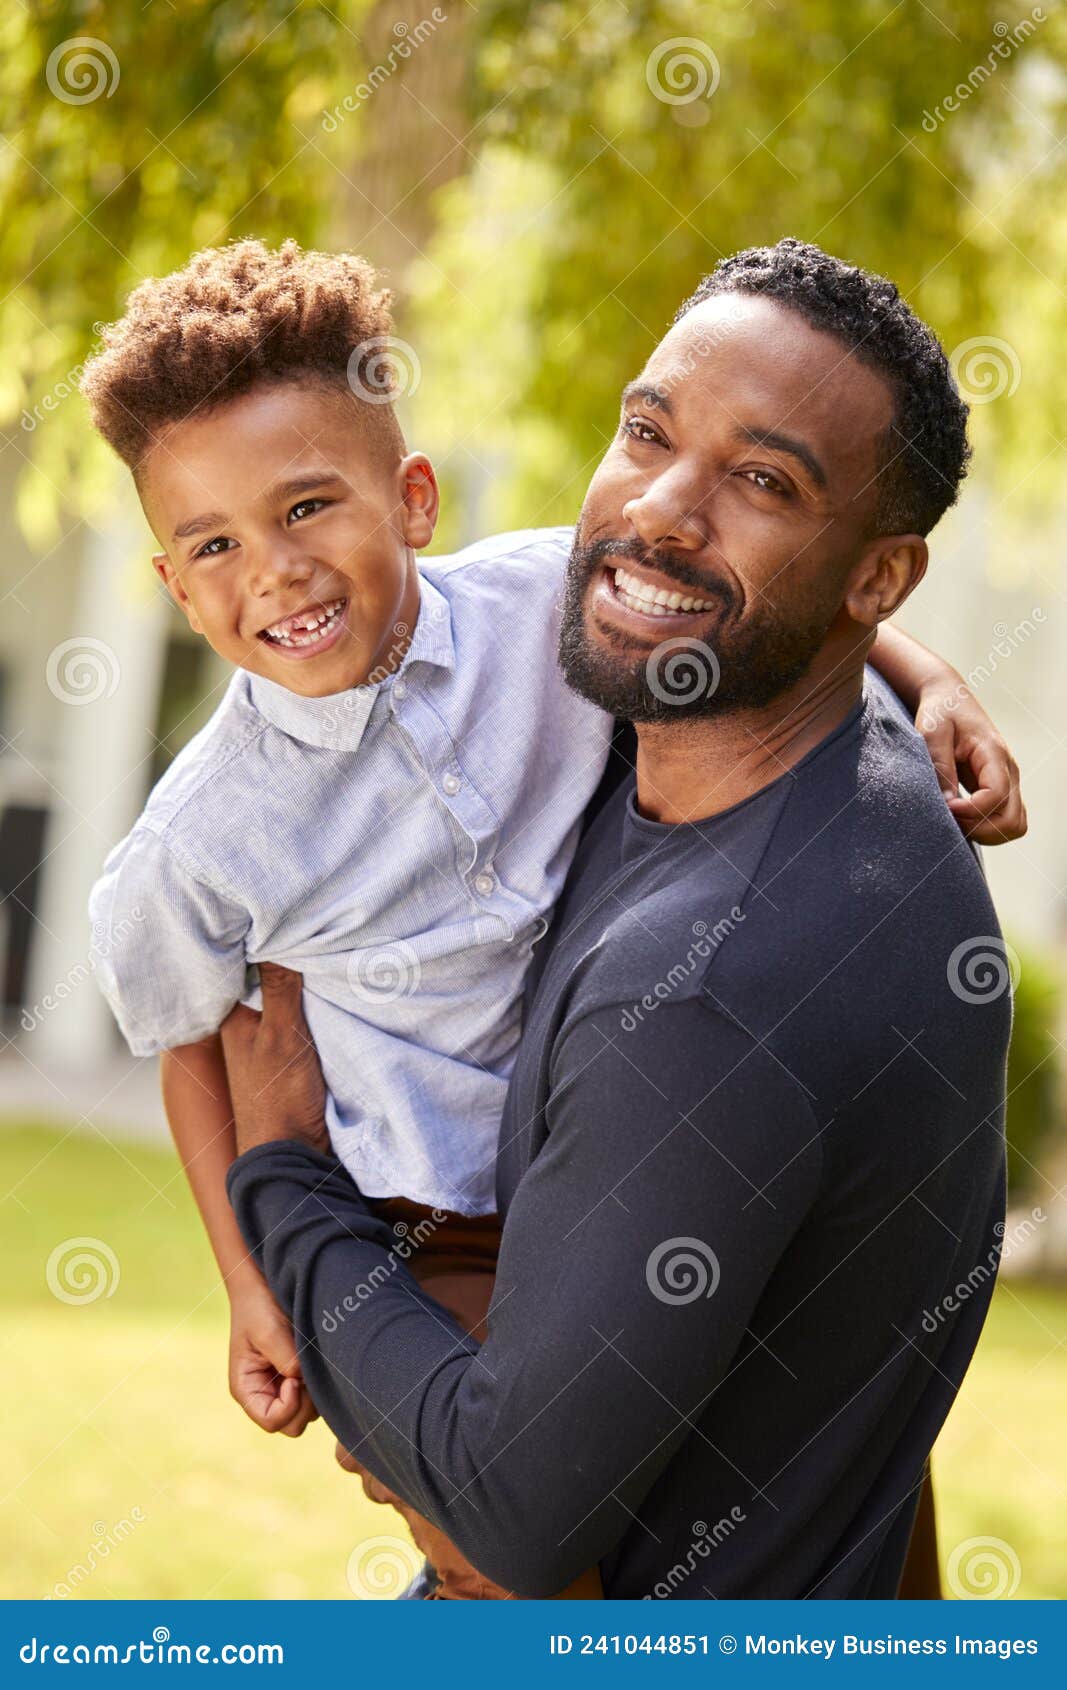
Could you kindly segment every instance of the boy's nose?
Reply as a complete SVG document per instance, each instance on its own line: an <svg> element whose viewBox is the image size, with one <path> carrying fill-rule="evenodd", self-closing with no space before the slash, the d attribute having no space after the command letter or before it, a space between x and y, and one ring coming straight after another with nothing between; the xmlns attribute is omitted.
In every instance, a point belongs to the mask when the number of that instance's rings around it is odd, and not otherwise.
<svg viewBox="0 0 1067 1690"><path fill-rule="evenodd" d="M264 596L279 589L310 579L313 569L313 563L299 547L275 544L260 551L250 559L249 589L258 596Z"/></svg>

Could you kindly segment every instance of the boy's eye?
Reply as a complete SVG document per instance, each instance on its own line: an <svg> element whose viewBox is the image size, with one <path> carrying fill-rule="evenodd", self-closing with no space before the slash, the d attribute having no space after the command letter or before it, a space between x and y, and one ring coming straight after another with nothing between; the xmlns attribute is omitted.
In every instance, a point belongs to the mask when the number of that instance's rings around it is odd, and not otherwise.
<svg viewBox="0 0 1067 1690"><path fill-rule="evenodd" d="M327 505L330 501L317 497L299 502L291 508L288 514L290 520L303 520L306 516ZM198 557L223 555L224 551L232 548L237 543L227 537L217 536L203 545L194 555Z"/></svg>

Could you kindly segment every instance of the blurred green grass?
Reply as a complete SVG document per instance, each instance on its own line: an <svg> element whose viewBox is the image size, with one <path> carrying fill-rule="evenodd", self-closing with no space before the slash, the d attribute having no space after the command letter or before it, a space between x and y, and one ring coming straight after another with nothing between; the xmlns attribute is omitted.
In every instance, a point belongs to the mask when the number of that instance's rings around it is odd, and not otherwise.
<svg viewBox="0 0 1067 1690"><path fill-rule="evenodd" d="M331 1437L319 1422L297 1441L260 1434L227 1396L225 1300L176 1160L170 1152L26 1125L0 1131L0 1190L7 1193L0 1237L0 1294L8 1401L0 1597L42 1597L66 1586L87 1597L327 1598L351 1595L346 1573L352 1553L373 1551L375 1538L406 1539L399 1517L366 1501L358 1482L334 1468ZM1067 1291L1000 1286L975 1362L934 1455L943 1563L964 1540L994 1536L1009 1544L1022 1569L1017 1597L1067 1596L1062 1537L1067 1455L1062 1429L1067 1387ZM54 1247L76 1237L100 1240L119 1263L114 1294L81 1304L57 1300L45 1276ZM69 1574L96 1544L96 1566L72 1585Z"/></svg>
<svg viewBox="0 0 1067 1690"><path fill-rule="evenodd" d="M342 1598L352 1595L345 1575L350 1556L374 1537L408 1538L400 1516L365 1499L358 1479L343 1474L333 1462L333 1439L320 1421L297 1440L261 1433L229 1398L226 1376L228 1326L225 1297L177 1161L169 1152L28 1128L0 1133L0 1190L6 1193L0 1254L4 1368L8 1384L0 1598L46 1596L65 1583L85 1597ZM119 1277L112 1296L79 1305L58 1301L45 1282L48 1257L61 1241L87 1237L102 1241L117 1258ZM96 1545L95 1568L71 1586L69 1575Z"/></svg>

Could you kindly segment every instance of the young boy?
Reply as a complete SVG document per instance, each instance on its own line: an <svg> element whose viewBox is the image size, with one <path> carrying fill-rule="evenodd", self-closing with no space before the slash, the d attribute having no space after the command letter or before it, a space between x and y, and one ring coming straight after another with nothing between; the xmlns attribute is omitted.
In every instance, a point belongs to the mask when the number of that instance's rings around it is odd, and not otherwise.
<svg viewBox="0 0 1067 1690"><path fill-rule="evenodd" d="M235 1003L257 1001L250 969L275 961L303 974L307 1015L326 1077L331 1145L366 1197L381 1201L420 1276L469 1330L481 1330L493 1282L495 1152L502 1101L519 1032L522 984L533 944L544 932L606 759L613 722L565 688L556 664L557 601L571 541L568 529L502 536L415 568L434 531L439 494L428 458L407 451L379 368L390 303L363 260L247 241L197 254L182 271L138 287L83 379L96 425L132 470L147 519L161 547L154 566L191 627L236 669L219 709L158 784L133 832L110 854L90 907L101 945L96 970L134 1054L161 1053L167 1115L231 1299L231 1390L258 1425L298 1436L315 1412L301 1381L295 1338L246 1253L224 1191L235 1142L218 1028ZM405 1506L417 1542L431 1553L445 1596L505 1597ZM896 637L890 679L914 703L931 659L911 656ZM369 1495L389 1495L365 1475Z"/></svg>

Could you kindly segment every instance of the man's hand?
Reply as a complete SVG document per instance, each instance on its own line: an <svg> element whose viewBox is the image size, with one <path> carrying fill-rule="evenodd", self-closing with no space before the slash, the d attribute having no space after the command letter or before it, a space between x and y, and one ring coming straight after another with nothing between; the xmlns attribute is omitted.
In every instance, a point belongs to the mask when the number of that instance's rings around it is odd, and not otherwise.
<svg viewBox="0 0 1067 1690"><path fill-rule="evenodd" d="M232 1396L255 1423L267 1432L282 1432L289 1437L300 1437L308 1424L318 1416L302 1378L292 1328L264 1282L231 1296L231 1325L229 1359L229 1383Z"/></svg>
<svg viewBox="0 0 1067 1690"><path fill-rule="evenodd" d="M1000 732L957 672L947 669L923 683L919 691L916 725L923 736L952 813L967 838L984 845L1002 844L1022 837L1027 831L1027 814L1021 797L1019 768ZM969 796L959 794L961 783Z"/></svg>
<svg viewBox="0 0 1067 1690"><path fill-rule="evenodd" d="M319 1060L302 1011L302 975L274 964L262 963L259 968L263 1007L262 1014L238 1004L222 1025L221 1036L234 1115L237 1155L269 1141L297 1139L324 1153L330 1149L325 1123L326 1092Z"/></svg>

